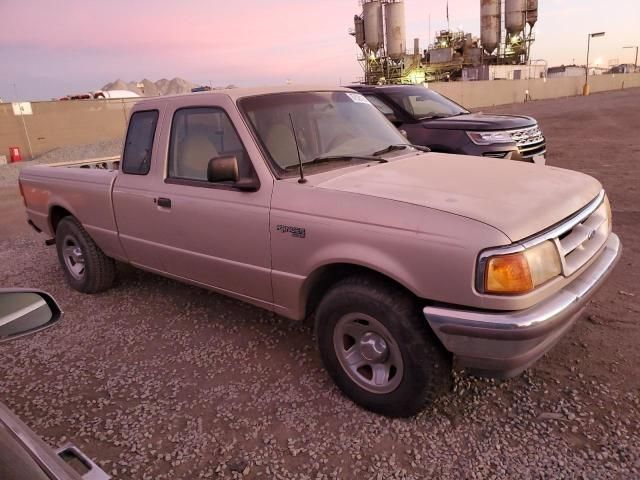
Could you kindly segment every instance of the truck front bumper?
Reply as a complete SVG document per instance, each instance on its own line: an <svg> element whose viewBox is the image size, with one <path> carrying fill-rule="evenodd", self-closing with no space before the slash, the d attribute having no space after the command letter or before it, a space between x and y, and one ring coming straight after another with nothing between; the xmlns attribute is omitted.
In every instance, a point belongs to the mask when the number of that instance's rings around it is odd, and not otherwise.
<svg viewBox="0 0 640 480"><path fill-rule="evenodd" d="M435 306L425 307L423 312L426 319L447 350L455 355L462 366L467 367L480 374L503 378L516 376L533 364L551 348L570 328L581 313L590 299L613 269L621 253L621 242L615 234L611 234L595 261L574 280L548 299L525 310L503 312L495 311L477 311Z"/></svg>

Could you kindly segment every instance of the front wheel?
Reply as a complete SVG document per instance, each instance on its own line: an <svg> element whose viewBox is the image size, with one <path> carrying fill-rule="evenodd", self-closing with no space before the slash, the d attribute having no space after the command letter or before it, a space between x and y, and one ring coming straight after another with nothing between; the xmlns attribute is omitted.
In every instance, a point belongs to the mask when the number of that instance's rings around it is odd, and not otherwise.
<svg viewBox="0 0 640 480"><path fill-rule="evenodd" d="M61 220L56 229L56 247L60 264L63 268L66 279L71 287L83 293L96 293L106 290L113 284L115 276L115 261L105 255L78 221L70 215Z"/></svg>
<svg viewBox="0 0 640 480"><path fill-rule="evenodd" d="M435 337L422 317L418 306L411 296L380 279L371 276L353 276L340 282L329 291L320 303L316 313L318 345L324 365L338 387L350 398L358 404L372 411L394 417L406 417L416 414L425 406L450 388L451 378L451 358Z"/></svg>

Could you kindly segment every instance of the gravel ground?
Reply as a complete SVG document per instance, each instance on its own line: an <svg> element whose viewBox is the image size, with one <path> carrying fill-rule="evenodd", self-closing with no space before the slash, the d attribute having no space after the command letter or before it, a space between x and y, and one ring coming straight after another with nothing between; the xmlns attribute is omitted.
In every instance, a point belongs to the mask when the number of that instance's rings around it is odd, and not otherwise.
<svg viewBox="0 0 640 480"><path fill-rule="evenodd" d="M67 313L63 322L46 332L0 347L0 398L53 446L72 440L117 479L266 478L401 478L412 479L435 478L640 478L640 405L638 301L640 213L638 208L640 89L621 92L495 108L494 112L518 112L536 115L549 139L550 163L586 171L601 179L613 200L614 228L621 236L626 249L619 266L575 328L535 368L517 378L502 382L455 375L454 390L415 418L394 421L362 410L341 395L323 370L308 327L209 292L121 266L116 287L100 295L86 296L66 287L53 249L43 246L43 238L28 230L14 187L0 189L0 285L41 287L53 293ZM71 159L59 151L57 160Z"/></svg>

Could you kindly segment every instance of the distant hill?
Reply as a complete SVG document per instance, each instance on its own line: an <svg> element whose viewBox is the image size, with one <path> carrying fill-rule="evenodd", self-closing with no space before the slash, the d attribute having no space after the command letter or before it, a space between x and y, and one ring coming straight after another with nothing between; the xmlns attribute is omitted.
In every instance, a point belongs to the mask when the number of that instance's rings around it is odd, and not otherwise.
<svg viewBox="0 0 640 480"><path fill-rule="evenodd" d="M198 85L181 78L176 78L169 80L164 78L154 82L146 78L140 81L134 81L126 82L121 79L118 79L103 86L101 90L129 90L143 96L149 97L163 95L177 95L191 92L191 89L197 87ZM138 83L144 84L142 89L137 87Z"/></svg>

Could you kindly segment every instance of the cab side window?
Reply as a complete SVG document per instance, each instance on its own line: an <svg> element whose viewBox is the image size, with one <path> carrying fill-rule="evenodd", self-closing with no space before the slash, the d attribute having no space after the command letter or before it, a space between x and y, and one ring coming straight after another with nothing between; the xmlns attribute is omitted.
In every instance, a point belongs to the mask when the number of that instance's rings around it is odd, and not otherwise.
<svg viewBox="0 0 640 480"><path fill-rule="evenodd" d="M202 181L207 182L207 168L209 161L213 158L225 156L236 156L240 178L251 177L253 171L247 154L228 115L221 108L207 107L182 108L175 112L172 124L169 151L168 178Z"/></svg>
<svg viewBox="0 0 640 480"><path fill-rule="evenodd" d="M152 155L152 149L158 118L158 110L151 111L140 111L133 113L130 119L126 137L121 169L123 173L139 175L145 175L149 173Z"/></svg>

